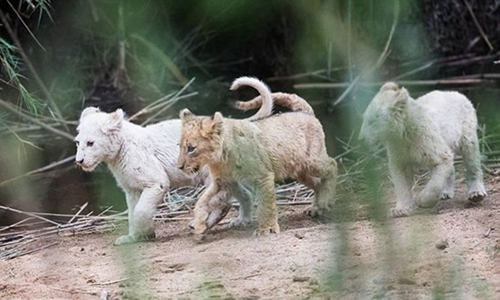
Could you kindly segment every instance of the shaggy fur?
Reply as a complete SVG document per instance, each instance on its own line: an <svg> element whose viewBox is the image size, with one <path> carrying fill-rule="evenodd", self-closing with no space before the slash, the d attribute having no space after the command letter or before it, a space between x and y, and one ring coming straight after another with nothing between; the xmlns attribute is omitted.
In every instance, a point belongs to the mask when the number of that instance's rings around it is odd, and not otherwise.
<svg viewBox="0 0 500 300"><path fill-rule="evenodd" d="M395 83L390 82L383 85L364 113L360 137L372 145L380 142L386 148L389 160L389 170L394 184L397 201L396 207L391 210L391 216L396 217L409 216L415 209L415 204L422 207L431 207L435 205L440 197L444 199L452 198L454 194L455 171L453 165L454 155L462 154L467 171L468 193L469 200L476 202L482 201L486 194L483 182L477 133L477 119L475 111L469 100L463 95L457 92L433 91L415 100L410 97L406 89L398 87ZM413 195L414 171L421 168L430 169L432 175L430 181L416 197Z"/></svg>
<svg viewBox="0 0 500 300"><path fill-rule="evenodd" d="M175 167L175 160L179 153L177 144L180 138L181 126L181 120L171 120L144 127L131 123L124 119L124 112L120 109L110 114L102 112L97 108L89 107L82 112L75 141L77 145L76 162L81 166L83 170L89 172L102 162L106 163L116 179L118 184L125 192L128 209L129 231L128 235L118 237L114 244L118 245L135 242L144 239L149 239L155 237L153 218L156 208L170 188L197 184L201 183L206 175L200 174L195 176L184 173Z"/></svg>
<svg viewBox="0 0 500 300"><path fill-rule="evenodd" d="M324 132L320 123L311 113L293 112L248 120L237 120L225 118L218 112L212 117L196 116L186 109L181 112L182 129L178 167L190 173L204 165L209 166L212 183L198 201L195 208L195 236L201 239L208 228L207 219L212 209L220 206L220 193L235 193L238 182L253 187L257 201L257 210L258 228L255 234L275 233L279 232L275 194L275 181L287 178L296 179L314 189L316 197L309 212L313 215L329 211L334 197L337 175L337 166L335 160L329 157L326 152ZM240 214L232 225L240 225L250 223L252 204L250 199L239 195L240 204ZM263 83L253 78L243 77L236 80L231 87L233 90L242 85L249 85L260 91L268 89ZM273 101L270 92L261 92L263 107L273 107L265 104ZM309 105L303 100L302 107ZM281 104L290 107L285 102Z"/></svg>

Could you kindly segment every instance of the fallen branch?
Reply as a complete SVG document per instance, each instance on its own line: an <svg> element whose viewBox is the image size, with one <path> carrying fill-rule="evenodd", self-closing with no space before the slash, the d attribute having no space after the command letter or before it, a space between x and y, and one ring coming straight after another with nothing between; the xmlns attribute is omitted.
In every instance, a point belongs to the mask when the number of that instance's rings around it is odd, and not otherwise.
<svg viewBox="0 0 500 300"><path fill-rule="evenodd" d="M40 121L35 118L21 112L12 107L9 103L5 101L0 99L0 106L4 107L5 108L11 112L27 120L40 126L41 127L69 140L73 141L74 137L68 133L55 128L44 123Z"/></svg>
<svg viewBox="0 0 500 300"><path fill-rule="evenodd" d="M41 173L59 166L67 163L71 161L71 162L74 161L75 155L70 156L59 161L54 162L46 166L30 171L26 173L9 179L2 182L0 182L0 187L1 187L9 183L19 179L27 176L31 176L36 174Z"/></svg>
<svg viewBox="0 0 500 300"><path fill-rule="evenodd" d="M464 0L464 2L478 30L483 39L486 43L491 51L495 50L494 49L492 45L484 31L479 23L470 5L467 0Z"/></svg>
<svg viewBox="0 0 500 300"><path fill-rule="evenodd" d="M145 121L141 123L141 126L145 125L149 123L162 113L168 109L179 100L179 96L188 88L195 79L196 78L193 78L183 86L182 89L177 92L173 98L171 103L170 103L158 111L146 120Z"/></svg>
<svg viewBox="0 0 500 300"><path fill-rule="evenodd" d="M0 205L0 209L6 210L9 211L27 215L31 217L39 219L55 225L58 226L61 224L46 218L38 215L35 213L23 211L16 209Z"/></svg>
<svg viewBox="0 0 500 300"><path fill-rule="evenodd" d="M493 83L496 81L484 79L464 78L466 79L448 79L426 80L409 80L397 81L398 84L405 86L428 86L447 85L478 84L489 83ZM294 89L320 89L341 88L348 87L353 84L349 82L342 82L340 83L310 83L298 84L294 85ZM386 82L365 82L357 84L366 87L378 87L384 84Z"/></svg>
<svg viewBox="0 0 500 300"><path fill-rule="evenodd" d="M120 279L106 282L100 283L95 283L91 285L98 286L109 285L118 283L126 281L128 281L131 279L129 278L122 278L124 279Z"/></svg>

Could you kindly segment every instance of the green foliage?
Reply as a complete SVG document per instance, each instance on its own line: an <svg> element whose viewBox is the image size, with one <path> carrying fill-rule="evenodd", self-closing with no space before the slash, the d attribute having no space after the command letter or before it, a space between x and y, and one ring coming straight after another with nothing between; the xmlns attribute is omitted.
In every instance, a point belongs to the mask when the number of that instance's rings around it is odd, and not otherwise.
<svg viewBox="0 0 500 300"><path fill-rule="evenodd" d="M5 82L18 90L22 105L29 109L32 112L37 113L42 104L41 100L37 98L34 94L30 92L22 82L25 79L23 75L19 73L21 64L19 58L19 49L5 39L0 37L0 65L2 66L3 74L7 80ZM19 12L24 12L27 14L38 12L38 23L39 25L44 14L50 17L50 0L20 0L17 5L17 8L12 5L10 1L7 2L14 12L17 17L30 33L34 39L36 39L31 32L23 20Z"/></svg>
<svg viewBox="0 0 500 300"><path fill-rule="evenodd" d="M50 13L50 0L19 0L18 7L18 11L22 11L24 10L28 13L38 12L38 24L40 24L42 17L45 13L48 17L52 19ZM22 8L24 7L25 9Z"/></svg>
<svg viewBox="0 0 500 300"><path fill-rule="evenodd" d="M19 92L22 103L31 111L36 113L41 103L37 98L28 91L21 81L24 78L22 74L18 73L20 61L16 56L17 48L2 38L0 38L0 63L2 67L3 72L7 79L6 83L16 88Z"/></svg>

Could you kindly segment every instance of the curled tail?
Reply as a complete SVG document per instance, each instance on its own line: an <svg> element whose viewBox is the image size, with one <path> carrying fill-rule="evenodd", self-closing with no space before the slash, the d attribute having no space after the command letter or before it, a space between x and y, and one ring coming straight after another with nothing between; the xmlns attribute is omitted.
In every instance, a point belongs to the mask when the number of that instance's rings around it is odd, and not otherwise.
<svg viewBox="0 0 500 300"><path fill-rule="evenodd" d="M260 108L256 114L248 118L248 120L253 120L267 117L271 115L273 107L273 98L269 89L263 82L255 78L249 77L240 77L233 82L230 88L233 91L237 89L242 86L248 86L252 87L258 91L260 95L255 99L259 98L259 106L255 105L255 109L260 106ZM241 103L246 103L245 101Z"/></svg>
<svg viewBox="0 0 500 300"><path fill-rule="evenodd" d="M271 94L274 104L290 109L292 111L298 111L309 114L314 115L314 112L311 106L302 98L295 94L291 94L278 92ZM232 105L236 108L245 111L255 109L262 106L262 96L258 96L253 99L248 101L237 101Z"/></svg>

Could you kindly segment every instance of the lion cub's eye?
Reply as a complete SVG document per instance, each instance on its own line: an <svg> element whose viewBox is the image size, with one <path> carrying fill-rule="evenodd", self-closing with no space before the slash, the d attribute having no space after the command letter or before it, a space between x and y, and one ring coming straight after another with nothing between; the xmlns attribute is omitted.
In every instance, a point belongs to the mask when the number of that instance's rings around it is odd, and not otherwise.
<svg viewBox="0 0 500 300"><path fill-rule="evenodd" d="M92 141L87 141L87 145L88 147L92 147L94 144L94 142Z"/></svg>
<svg viewBox="0 0 500 300"><path fill-rule="evenodd" d="M187 153L193 153L194 152L196 148L190 145L188 145L187 148Z"/></svg>

